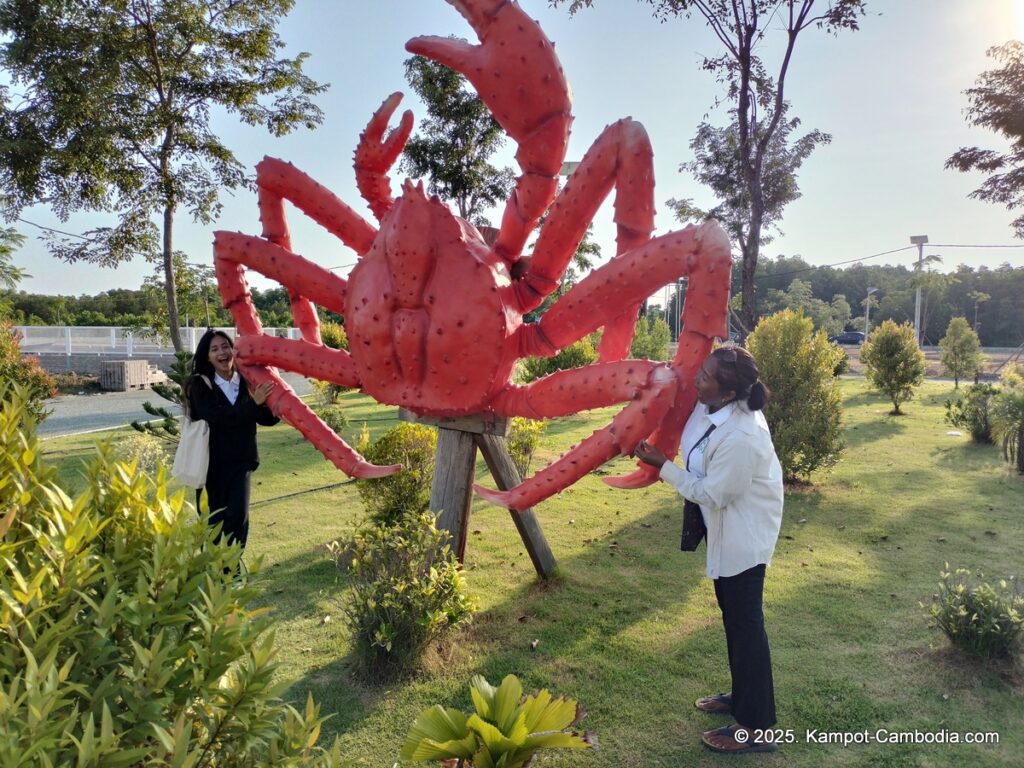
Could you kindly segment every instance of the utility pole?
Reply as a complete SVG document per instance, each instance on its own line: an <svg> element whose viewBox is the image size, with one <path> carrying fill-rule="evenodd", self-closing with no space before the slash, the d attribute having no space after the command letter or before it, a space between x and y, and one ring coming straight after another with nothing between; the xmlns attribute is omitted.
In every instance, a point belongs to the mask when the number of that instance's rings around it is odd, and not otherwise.
<svg viewBox="0 0 1024 768"><path fill-rule="evenodd" d="M871 301L871 295L879 290L874 287L868 287L865 303L865 339L869 333L870 324L869 324Z"/></svg>
<svg viewBox="0 0 1024 768"><path fill-rule="evenodd" d="M922 289L919 281L916 291L915 306L915 315L914 326L915 338L919 347L921 344L921 307ZM928 241L928 235L910 236L911 244L917 245L919 253L917 268L919 276L923 271L923 247Z"/></svg>

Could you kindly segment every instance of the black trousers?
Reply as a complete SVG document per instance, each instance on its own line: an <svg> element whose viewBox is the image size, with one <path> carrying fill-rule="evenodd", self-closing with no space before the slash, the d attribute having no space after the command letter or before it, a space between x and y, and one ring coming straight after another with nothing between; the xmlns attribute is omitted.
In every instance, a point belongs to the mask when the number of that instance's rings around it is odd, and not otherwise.
<svg viewBox="0 0 1024 768"><path fill-rule="evenodd" d="M212 469L208 474L205 488L210 512L209 523L211 527L222 524L221 536L226 536L230 543L238 543L244 550L249 530L249 513L251 478L252 471L243 466L229 466ZM202 489L198 489L196 499L198 509Z"/></svg>
<svg viewBox="0 0 1024 768"><path fill-rule="evenodd" d="M776 723L775 703L769 643L764 625L763 610L763 589L766 566L761 564L731 577L721 577L714 580L716 598L722 613L727 642L729 663L732 680L732 714L738 724L754 729L769 728Z"/></svg>

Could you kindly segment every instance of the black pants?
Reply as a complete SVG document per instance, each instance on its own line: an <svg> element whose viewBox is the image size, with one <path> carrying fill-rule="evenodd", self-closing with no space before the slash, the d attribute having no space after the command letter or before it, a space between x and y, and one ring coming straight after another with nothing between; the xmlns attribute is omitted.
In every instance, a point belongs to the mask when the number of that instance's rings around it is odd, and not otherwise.
<svg viewBox="0 0 1024 768"><path fill-rule="evenodd" d="M765 629L762 605L766 565L762 564L730 577L721 577L714 580L716 598L722 613L727 642L729 663L732 680L732 714L738 724L755 729L772 727L776 722L776 715L769 643Z"/></svg>
<svg viewBox="0 0 1024 768"><path fill-rule="evenodd" d="M229 466L212 469L207 476L206 489L208 505L211 513L209 520L210 527L222 524L221 536L226 536L230 543L238 543L244 550L249 530L249 512L251 477L252 472L243 466ZM198 489L196 499L198 508L202 489Z"/></svg>

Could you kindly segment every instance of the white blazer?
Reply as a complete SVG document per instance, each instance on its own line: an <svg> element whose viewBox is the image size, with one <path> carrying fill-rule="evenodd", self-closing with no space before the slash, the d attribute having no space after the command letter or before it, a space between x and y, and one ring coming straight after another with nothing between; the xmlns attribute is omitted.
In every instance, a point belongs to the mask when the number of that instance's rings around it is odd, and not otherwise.
<svg viewBox="0 0 1024 768"><path fill-rule="evenodd" d="M710 434L705 451L693 451L689 471L667 461L663 466L659 475L684 497L700 505L707 528L707 576L712 579L736 575L759 564L770 564L779 533L783 511L783 494L782 469L774 449L768 425L762 413L748 410L744 404L732 403L709 415L706 406L698 402L683 433L683 439L695 440L714 422L717 428ZM685 462L686 454L681 452L681 459Z"/></svg>

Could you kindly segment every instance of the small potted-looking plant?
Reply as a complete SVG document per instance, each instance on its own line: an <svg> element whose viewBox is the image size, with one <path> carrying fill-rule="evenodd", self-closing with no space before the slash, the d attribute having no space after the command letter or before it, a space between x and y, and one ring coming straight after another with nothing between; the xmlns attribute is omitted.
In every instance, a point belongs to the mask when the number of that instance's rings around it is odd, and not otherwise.
<svg viewBox="0 0 1024 768"><path fill-rule="evenodd" d="M563 697L555 698L545 689L524 698L521 682L513 675L508 675L496 689L481 676L477 675L470 681L470 690L475 709L474 713L467 715L455 709L436 705L422 712L411 728L401 753L402 759L410 761L438 761L455 768L522 768L528 765L536 752L545 748L583 749L596 747L596 740L591 734L566 730L582 719L585 714L576 701Z"/></svg>

